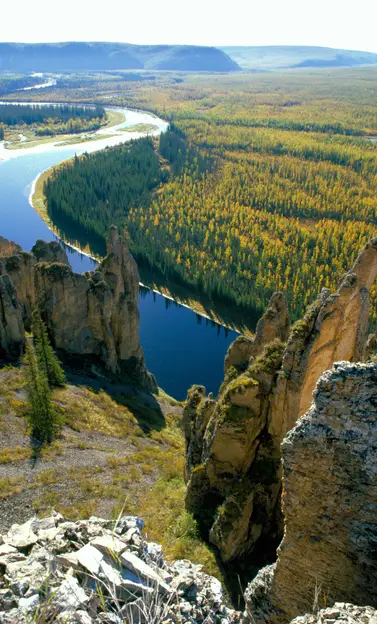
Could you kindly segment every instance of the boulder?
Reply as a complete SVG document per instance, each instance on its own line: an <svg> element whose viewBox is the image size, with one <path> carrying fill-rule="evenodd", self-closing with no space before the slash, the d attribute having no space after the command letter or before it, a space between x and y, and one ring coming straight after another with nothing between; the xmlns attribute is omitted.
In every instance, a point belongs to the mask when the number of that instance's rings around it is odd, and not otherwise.
<svg viewBox="0 0 377 624"><path fill-rule="evenodd" d="M33 518L21 525L14 524L8 532L6 539L6 543L8 546L12 546L22 551L28 551L36 543L38 539L34 529L36 529L38 525L36 520L37 519Z"/></svg>
<svg viewBox="0 0 377 624"><path fill-rule="evenodd" d="M178 561L173 564L164 563L161 547L157 544L146 542L140 534L143 521L138 517L125 516L119 520L116 527L126 532L116 534L109 528L113 525L111 521L95 517L75 522L65 522L61 516L55 514L42 520L30 519L22 532L29 528L39 537L27 559L16 547L8 545L7 540L14 535L15 529L4 536L4 543L0 547L4 557L18 554L22 560L5 564L5 574L1 578L0 595L0 624L28 624L35 619L62 624L122 624L127 618L148 623L156 620L182 624L186 622L224 624L224 614L229 624L241 622L241 614L227 608L223 603L221 583L215 579L201 572L201 566L192 564L188 561ZM137 534L141 542L138 548L128 542L127 533L131 531ZM55 557L56 544L60 545L62 541L66 551ZM62 531L54 538L47 534L55 528ZM25 548L24 542L20 542L20 549ZM78 543L83 545L76 551Z"/></svg>

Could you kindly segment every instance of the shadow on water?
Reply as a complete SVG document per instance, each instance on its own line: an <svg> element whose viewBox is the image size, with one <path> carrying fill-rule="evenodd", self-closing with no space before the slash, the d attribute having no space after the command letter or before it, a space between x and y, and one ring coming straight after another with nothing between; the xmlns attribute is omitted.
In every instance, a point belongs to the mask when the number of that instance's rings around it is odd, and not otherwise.
<svg viewBox="0 0 377 624"><path fill-rule="evenodd" d="M254 309L250 307L237 306L232 299L228 298L224 295L220 297L209 297L202 288L188 285L182 281L181 276L173 269L162 272L158 268L150 266L143 256L132 251L138 266L142 283L150 289L163 292L167 291L172 298L183 304L200 309L201 313L216 324L230 328L242 333L253 333L260 317L264 310ZM97 257L103 257L106 253L105 237L99 234L94 233L93 230L75 222L63 214L55 212L49 215L60 237L76 246L89 249Z"/></svg>

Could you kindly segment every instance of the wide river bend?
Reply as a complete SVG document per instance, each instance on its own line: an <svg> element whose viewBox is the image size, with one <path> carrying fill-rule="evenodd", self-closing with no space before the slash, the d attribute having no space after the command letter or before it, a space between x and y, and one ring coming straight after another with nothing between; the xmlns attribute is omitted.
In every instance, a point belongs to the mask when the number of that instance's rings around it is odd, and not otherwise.
<svg viewBox="0 0 377 624"><path fill-rule="evenodd" d="M205 385L207 390L216 393L222 380L224 356L229 345L236 337L236 333L200 316L186 307L147 289L141 288L139 299L140 321L140 337L148 368L156 376L159 386L178 399L184 399L188 388L195 383ZM157 127L153 134L158 134L166 129L167 123L145 112L120 109L126 115L126 121L110 129L105 128L97 132L98 140L61 147L49 144L27 149L6 150L0 141L0 235L12 240L21 245L28 252L38 238L49 241L57 238L30 205L30 194L37 176L50 167L78 154L95 151L145 134L123 132L121 128L144 124L152 124ZM74 271L81 272L91 270L95 264L93 260L67 245L68 256ZM100 139L101 133L108 138Z"/></svg>

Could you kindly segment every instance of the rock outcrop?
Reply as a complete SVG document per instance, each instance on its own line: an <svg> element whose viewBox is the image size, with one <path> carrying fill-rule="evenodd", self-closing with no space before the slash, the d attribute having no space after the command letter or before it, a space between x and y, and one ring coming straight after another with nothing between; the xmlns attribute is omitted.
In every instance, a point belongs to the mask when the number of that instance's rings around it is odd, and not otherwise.
<svg viewBox="0 0 377 624"><path fill-rule="evenodd" d="M352 268L343 278L336 293L324 290L319 298L309 309L304 319L293 326L287 341L288 325L286 310L280 295L275 295L265 315L259 323L255 340L238 339L228 351L225 378L217 401L206 398L204 389L195 387L189 392L184 413L187 457L186 464L187 488L186 505L208 531L210 541L217 546L224 561L255 558L269 547L274 551L283 536L283 524L280 501L281 487L281 442L300 416L308 409L316 382L320 375L338 360L358 361L363 357L367 336L367 325L369 306L369 290L377 275L377 238L365 247Z"/></svg>
<svg viewBox="0 0 377 624"><path fill-rule="evenodd" d="M15 246L13 255L0 258L0 277L13 283L17 302L25 329L30 330L32 308L37 305L48 328L52 344L66 356L83 357L97 365L103 366L110 374L133 381L149 390L156 391L155 379L147 372L139 339L139 324L138 297L139 277L136 263L130 253L127 244L118 234L116 228L112 226L107 243L107 256L93 272L85 274L74 273L69 265L65 251L56 242L48 243L38 240L31 253L26 253ZM14 335L16 322L12 320L6 333L0 326L1 346L5 352L14 339L7 335ZM10 248L3 240L0 248ZM6 304L10 310L9 295ZM19 343L23 345L24 335Z"/></svg>
<svg viewBox="0 0 377 624"><path fill-rule="evenodd" d="M360 364L341 362L322 375L316 386L313 405L288 434L282 445L284 471L283 482L283 508L285 523L284 538L279 548L277 564L262 569L246 591L247 608L257 622L284 623L311 610L313 603L330 606L339 600L377 607L377 367L376 363Z"/></svg>
<svg viewBox="0 0 377 624"><path fill-rule="evenodd" d="M256 328L255 337L251 339L244 336L239 336L229 347L225 360L224 367L226 375L230 368L233 367L240 371L245 370L255 357L260 356L263 352L264 346L276 340L284 342L287 340L290 326L286 302L282 293L277 292L272 296L267 309L263 316L257 324Z"/></svg>
<svg viewBox="0 0 377 624"><path fill-rule="evenodd" d="M5 257L7 257L13 255L13 254L22 252L22 248L14 242L7 239L1 236L0 237L0 258Z"/></svg>
<svg viewBox="0 0 377 624"><path fill-rule="evenodd" d="M309 614L294 619L290 624L377 624L377 611L371 607L361 607L346 603L336 603L333 607L329 608L323 609L314 614Z"/></svg>
<svg viewBox="0 0 377 624"><path fill-rule="evenodd" d="M49 262L47 263L55 262L69 264L67 254L60 244L55 241L52 241L48 243L39 239L32 248L31 253L36 257L38 262Z"/></svg>
<svg viewBox="0 0 377 624"><path fill-rule="evenodd" d="M17 359L22 354L25 342L25 337L24 326L22 318L22 311L18 303L15 289L8 275L0 276L0 354L3 358L10 359Z"/></svg>
<svg viewBox="0 0 377 624"><path fill-rule="evenodd" d="M150 622L195 623L232 624L240 621L241 615L224 605L221 585L218 580L201 572L201 566L182 560L169 564L165 562L161 547L157 544L146 542L142 534L143 522L140 518L125 516L114 526L112 521L94 517L76 522L66 521L59 513L40 520L34 517L23 525L14 525L0 541L0 569L2 576L0 592L0 624L28 624L33 621L54 622L62 624L120 624L127 622L146 624Z"/></svg>

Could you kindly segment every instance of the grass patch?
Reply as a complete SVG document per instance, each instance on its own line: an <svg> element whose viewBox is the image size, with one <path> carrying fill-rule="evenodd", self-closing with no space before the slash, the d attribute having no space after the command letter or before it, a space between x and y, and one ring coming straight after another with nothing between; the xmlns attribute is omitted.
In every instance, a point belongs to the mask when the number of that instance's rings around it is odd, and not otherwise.
<svg viewBox="0 0 377 624"><path fill-rule="evenodd" d="M123 132L132 133L148 133L157 130L157 126L152 124L144 123L139 123L134 126L118 129Z"/></svg>
<svg viewBox="0 0 377 624"><path fill-rule="evenodd" d="M213 553L201 539L196 521L185 509L184 500L186 488L183 477L183 471L184 459L179 457L173 464L170 457L166 462L166 469L161 477L152 489L143 496L141 501L135 510L146 522L147 539L155 541L162 544L166 558L172 561L176 559L189 559L195 563L203 564L204 571L221 579L221 573Z"/></svg>
<svg viewBox="0 0 377 624"><path fill-rule="evenodd" d="M59 141L56 145L63 146L74 145L80 143L93 142L91 141L104 140L110 138L115 135L107 134L109 135L87 135L77 136L77 135L70 138L61 142Z"/></svg>
<svg viewBox="0 0 377 624"><path fill-rule="evenodd" d="M65 423L75 431L79 432L82 431L97 432L118 437L133 436L141 435L142 431L138 424L137 420L130 409L124 405L120 405L112 399L109 395L102 391L97 393L83 386L79 387L68 386L64 388L55 390L53 394L54 401L57 405L58 411L65 415Z"/></svg>
<svg viewBox="0 0 377 624"><path fill-rule="evenodd" d="M0 449L0 464L4 464L12 462L24 460L30 458L31 454L31 449L23 447L17 446L13 448L7 448L7 447Z"/></svg>
<svg viewBox="0 0 377 624"><path fill-rule="evenodd" d="M3 499L8 498L21 492L23 488L23 479L19 477L15 478L9 477L5 477L7 478L0 479L0 500Z"/></svg>

